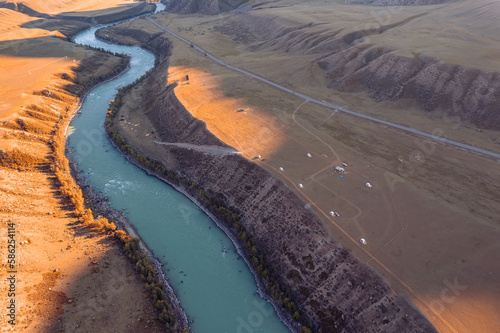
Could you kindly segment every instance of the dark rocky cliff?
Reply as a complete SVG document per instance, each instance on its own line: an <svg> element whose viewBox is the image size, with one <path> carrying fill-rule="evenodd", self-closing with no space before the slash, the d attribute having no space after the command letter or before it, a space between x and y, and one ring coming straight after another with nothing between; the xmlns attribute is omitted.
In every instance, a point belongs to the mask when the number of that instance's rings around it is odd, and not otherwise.
<svg viewBox="0 0 500 333"><path fill-rule="evenodd" d="M230 156L220 159L200 153L183 149L173 149L170 153L176 164L175 170L179 170L183 176L196 183L212 196L223 200L226 206L233 208L240 212L243 223L251 237L269 258L272 267L281 274L282 283L289 287L294 300L299 308L315 326L326 326L329 318L335 317L335 309L341 310L346 321L344 332L371 332L383 328L383 332L435 332L432 327L421 314L416 311L407 299L395 294L384 280L372 270L358 261L345 249L332 239L317 216L284 184L255 164L239 156ZM171 136L167 140L175 140Z"/></svg>
<svg viewBox="0 0 500 333"><path fill-rule="evenodd" d="M163 150L158 150L152 158L164 161L167 168L187 180L186 184L194 183L211 198L223 203L225 207L238 212L249 237L254 240L259 250L265 254L270 266L279 274L280 283L286 285L307 323L311 322L315 328L323 327L323 332L335 332L334 323L340 321L339 315L345 324L338 330L345 332L435 332L434 328L413 306L406 298L396 294L382 277L353 257L348 250L341 247L330 235L319 218L312 210L305 208L305 204L294 192L264 169L238 155L230 155L220 158L192 150L173 147ZM130 98L126 103L135 103L151 121L160 135L162 141L200 144L223 145L220 141L186 111L176 98L173 90L166 86L167 61L159 62L153 73L146 78L142 87L148 87L142 96L150 96L139 100ZM112 28L105 31L111 36L135 35L132 31L116 30ZM155 40L149 40L149 45L154 44Z"/></svg>
<svg viewBox="0 0 500 333"><path fill-rule="evenodd" d="M325 57L317 62L330 79L330 87L341 91L352 92L360 91L367 89L376 101L390 100L394 101L404 99L414 101L425 112L443 112L449 116L458 116L462 121L471 123L479 127L487 129L500 130L500 113L498 107L500 103L500 74L443 63L437 59L429 57L407 57L396 55L389 50L376 47L364 49L355 46L338 53Z"/></svg>

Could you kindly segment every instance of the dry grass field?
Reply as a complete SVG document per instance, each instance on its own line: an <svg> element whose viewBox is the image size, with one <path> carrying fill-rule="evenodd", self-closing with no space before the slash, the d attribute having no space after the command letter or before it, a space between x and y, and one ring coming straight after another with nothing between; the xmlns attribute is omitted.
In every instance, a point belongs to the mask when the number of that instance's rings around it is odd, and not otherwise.
<svg viewBox="0 0 500 333"><path fill-rule="evenodd" d="M176 95L191 114L206 122L208 128L220 139L243 153L249 159L262 155L255 162L272 172L300 194L324 220L335 239L389 280L396 291L407 295L441 332L498 332L500 302L499 217L500 211L500 165L498 161L459 149L419 138L400 131L315 105L217 65L189 46L173 38L174 47L169 74L169 83L177 82ZM313 27L327 31L353 25L370 16L370 11L386 9L379 7L341 6L339 2L327 5L323 2L305 4L284 1L260 6L251 13L251 18L230 14L216 16L156 14L156 21L229 63L319 99L429 132L441 133L452 139L499 151L492 136L499 136L495 131L476 131L475 127L423 113L415 107L404 108L393 102L374 102L367 93L345 93L326 88L326 79L310 63L313 56L261 46L255 38L262 30L247 31L247 40L239 41L215 30L215 26L233 20L274 16L263 30L279 21L294 25L311 22L320 23ZM471 11L472 1L462 1L458 7L445 7L443 11L434 11L435 7L404 8L397 18L402 20L427 12L419 24L401 24L388 33L373 37L376 43L397 48L396 52L420 52L454 63L498 71L498 63L491 56L497 46L493 29L482 29L480 24L492 12ZM412 36L432 27L431 23L440 15L448 19L446 25L456 24L449 18L459 12L470 24L469 37L479 42L484 38L491 42L483 46L488 49L481 53L471 48L462 58L453 48L460 38L452 37L448 44ZM135 146L141 146L143 151L160 149L147 134L153 129L137 109L121 114L134 125ZM123 25L154 33L162 31L144 19ZM435 28L434 34L448 42L447 30ZM336 173L332 167L347 162L346 174ZM474 52L485 61L472 62ZM330 217L329 211L339 211L340 217ZM366 238L367 245L360 244L361 238ZM408 37L395 38L392 33Z"/></svg>
<svg viewBox="0 0 500 333"><path fill-rule="evenodd" d="M68 73L72 66L76 66L80 60L92 53L63 40L66 36L63 32L84 26L83 23L68 21L51 24L40 18L40 14L55 15L60 14L78 16L99 16L114 13L137 5L129 1L119 0L112 1L63 1L25 1L21 3L39 13L29 15L20 11L14 11L5 3L0 6L0 15L2 19L0 23L0 69L2 73L0 80L1 93L0 117L5 117L17 113L23 105L30 105L34 100L31 93L38 90L65 82L55 80L54 74Z"/></svg>
<svg viewBox="0 0 500 333"><path fill-rule="evenodd" d="M0 331L5 332L160 332L162 329L144 286L112 237L84 227L74 213L74 207L62 196L53 166L54 152L52 148L55 130L60 117L68 116L78 105L79 99L64 89L77 78L82 85L94 77L108 74L121 64L121 58L98 53L75 45L66 40L66 36L87 25L81 22L44 19L44 15L70 14L98 16L117 13L136 5L129 1L48 1L26 1L16 4L20 11L12 10L12 4L0 4L0 186L0 254L1 258L0 275L0 297L4 310L13 295L8 295L10 286L5 280L10 276L8 264L8 227L14 225L16 245L16 280L15 284L16 326L8 324L7 310L0 313ZM20 166L8 163L9 157L17 154L24 160L35 162ZM76 73L76 69L88 66L90 60L94 65L91 71ZM33 9L28 12L23 5Z"/></svg>

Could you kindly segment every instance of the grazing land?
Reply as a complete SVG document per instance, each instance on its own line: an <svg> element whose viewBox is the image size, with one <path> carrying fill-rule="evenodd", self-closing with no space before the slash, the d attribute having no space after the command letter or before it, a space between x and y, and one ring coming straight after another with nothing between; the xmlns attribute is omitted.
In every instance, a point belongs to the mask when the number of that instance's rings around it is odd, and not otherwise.
<svg viewBox="0 0 500 333"><path fill-rule="evenodd" d="M173 46L167 86L190 114L205 123L208 130L224 143L241 152L242 156L266 169L303 199L304 205L293 209L311 209L320 217L334 239L386 278L394 290L410 298L440 332L494 332L499 325L496 314L500 306L498 223L500 204L499 161L472 152L423 139L404 132L316 105L218 65L190 46L170 36ZM319 2L303 4L291 0L248 6L244 10L211 16L197 14L156 14L154 20L229 64L241 68L306 95L340 106L498 153L498 112L490 106L496 104L499 65L492 56L498 46L496 30L485 23L499 13L498 5L491 1L460 1L431 6L399 8L399 12L390 12L391 8ZM131 96L120 111L125 121L116 124L128 142L146 155L155 157L169 166L188 168L187 159L202 163L189 149L160 147L150 132L164 133L150 110L146 118L135 103L147 98L147 91L161 88L145 81L129 92ZM138 20L121 26L145 31L151 35L164 32L146 20ZM181 137L178 143L210 144L194 137ZM374 13L390 15L382 27ZM333 168L345 162L347 173L337 174ZM465 33L451 17L470 26ZM376 30L364 29L366 21L379 25ZM440 99L428 105L422 102L438 95ZM405 69L420 63L409 77ZM338 217L331 217L329 211L340 212ZM161 103L174 104L175 99L168 99ZM481 81L488 87L482 94ZM483 45L480 53L474 43ZM448 78L442 84L436 77ZM147 101L148 108L158 103ZM418 38L428 34L434 38ZM388 91L387 87L402 88Z"/></svg>

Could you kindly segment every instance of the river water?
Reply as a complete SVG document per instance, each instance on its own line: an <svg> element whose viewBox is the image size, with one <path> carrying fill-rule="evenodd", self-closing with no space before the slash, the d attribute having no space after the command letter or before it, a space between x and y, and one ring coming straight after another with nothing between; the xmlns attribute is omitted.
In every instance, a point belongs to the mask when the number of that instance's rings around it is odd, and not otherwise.
<svg viewBox="0 0 500 333"><path fill-rule="evenodd" d="M179 297L181 304L192 321L191 328L193 332L206 333L239 332L243 333L260 332L277 333L289 331L279 320L272 307L258 295L255 281L248 267L239 257L232 243L210 218L189 200L170 186L146 173L126 160L110 143L106 137L103 125L108 105L117 93L117 89L133 82L154 65L154 55L138 47L129 47L109 44L97 40L94 34L100 26L80 33L75 39L76 43L100 47L113 52L124 53L131 55L131 65L128 71L111 81L99 85L89 92L78 114L71 123L69 130L68 145L70 152L68 157L78 165L92 187L109 197L109 202L115 209L124 210L126 215L144 241L162 263L166 276Z"/></svg>

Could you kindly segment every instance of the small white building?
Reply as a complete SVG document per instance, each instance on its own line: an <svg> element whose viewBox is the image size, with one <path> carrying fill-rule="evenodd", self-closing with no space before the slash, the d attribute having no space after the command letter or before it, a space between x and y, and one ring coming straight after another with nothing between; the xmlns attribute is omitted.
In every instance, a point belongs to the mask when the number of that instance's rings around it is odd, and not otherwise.
<svg viewBox="0 0 500 333"><path fill-rule="evenodd" d="M361 244L366 245L367 243L367 241L363 238L360 239Z"/></svg>
<svg viewBox="0 0 500 333"><path fill-rule="evenodd" d="M299 183L301 184L298 184L299 189L300 188L303 188L303 184Z"/></svg>
<svg viewBox="0 0 500 333"><path fill-rule="evenodd" d="M279 167L279 171L284 171L283 167Z"/></svg>
<svg viewBox="0 0 500 333"><path fill-rule="evenodd" d="M365 185L370 188L372 187L371 183L367 182Z"/></svg>
<svg viewBox="0 0 500 333"><path fill-rule="evenodd" d="M335 169L337 172L343 172L346 170L340 166L336 166Z"/></svg>
<svg viewBox="0 0 500 333"><path fill-rule="evenodd" d="M335 215L333 211L330 211L329 214L330 216L334 216Z"/></svg>
<svg viewBox="0 0 500 333"><path fill-rule="evenodd" d="M308 157L310 157L313 156L309 153L308 152L306 156Z"/></svg>

